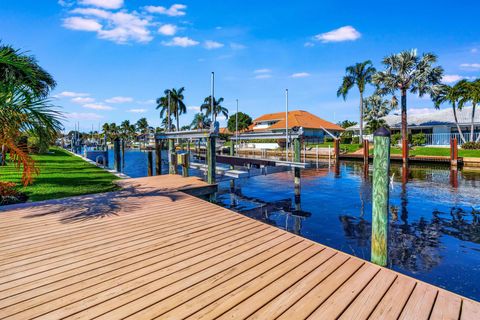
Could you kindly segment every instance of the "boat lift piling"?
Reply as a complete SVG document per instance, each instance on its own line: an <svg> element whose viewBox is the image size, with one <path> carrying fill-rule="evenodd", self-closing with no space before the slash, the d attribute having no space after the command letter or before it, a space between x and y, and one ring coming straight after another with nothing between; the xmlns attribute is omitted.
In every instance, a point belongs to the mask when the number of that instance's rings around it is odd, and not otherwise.
<svg viewBox="0 0 480 320"><path fill-rule="evenodd" d="M156 175L161 175L162 168L161 157L161 150L162 142L156 139L155 140L155 171Z"/></svg>
<svg viewBox="0 0 480 320"><path fill-rule="evenodd" d="M151 150L147 151L147 174L148 176L152 176L153 174L153 154Z"/></svg>
<svg viewBox="0 0 480 320"><path fill-rule="evenodd" d="M121 166L122 168L121 162L121 158L120 141L120 137L119 139L118 137L114 139L114 147L113 151L114 155L114 170L118 172L121 172ZM107 156L108 158L108 153Z"/></svg>
<svg viewBox="0 0 480 320"><path fill-rule="evenodd" d="M374 133L373 183L372 198L372 224L371 247L371 261L381 266L386 266L388 257L388 215L389 193L389 179L390 157L390 132L386 129L382 127Z"/></svg>

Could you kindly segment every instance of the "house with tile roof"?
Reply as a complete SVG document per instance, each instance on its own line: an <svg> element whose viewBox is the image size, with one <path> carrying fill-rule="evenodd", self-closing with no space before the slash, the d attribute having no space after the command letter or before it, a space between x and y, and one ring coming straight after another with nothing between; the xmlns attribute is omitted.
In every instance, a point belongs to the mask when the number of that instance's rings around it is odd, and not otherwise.
<svg viewBox="0 0 480 320"><path fill-rule="evenodd" d="M284 132L288 121L288 129L290 130L302 127L305 137L314 138L319 140L323 140L324 136L329 133L336 136L345 130L341 127L333 123L318 117L315 115L306 111L299 110L288 111L288 118L286 118L286 113L284 112L265 114L253 120L253 122L248 129L249 131L254 133L267 132L271 132L275 133L280 132Z"/></svg>

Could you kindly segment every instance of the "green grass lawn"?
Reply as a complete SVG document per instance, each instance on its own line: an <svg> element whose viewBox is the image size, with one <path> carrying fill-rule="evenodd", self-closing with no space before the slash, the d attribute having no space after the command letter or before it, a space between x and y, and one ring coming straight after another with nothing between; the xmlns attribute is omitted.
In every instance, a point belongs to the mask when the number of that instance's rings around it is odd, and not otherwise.
<svg viewBox="0 0 480 320"><path fill-rule="evenodd" d="M340 144L340 149L349 153L352 152L354 152L360 149L360 145L358 144ZM314 148L318 145L319 148L328 148L329 146L333 148L333 142L325 142L321 144L313 143L307 143L307 148Z"/></svg>
<svg viewBox="0 0 480 320"><path fill-rule="evenodd" d="M450 148L430 147L414 147L410 150L409 155L414 156L450 156ZM459 157L480 157L480 150L464 150L460 148L458 149ZM401 148L395 147L391 147L391 154L401 154ZM370 150L371 152L374 150Z"/></svg>
<svg viewBox="0 0 480 320"><path fill-rule="evenodd" d="M89 163L78 157L74 156L63 150L58 148L51 148L51 154L37 155L32 156L40 170L40 174L35 179L34 184L19 189L28 195L30 201L37 201L79 195L112 191L119 189L113 182L119 178ZM12 181L19 184L21 183L21 171L18 171L11 163L4 167L0 167L0 181Z"/></svg>

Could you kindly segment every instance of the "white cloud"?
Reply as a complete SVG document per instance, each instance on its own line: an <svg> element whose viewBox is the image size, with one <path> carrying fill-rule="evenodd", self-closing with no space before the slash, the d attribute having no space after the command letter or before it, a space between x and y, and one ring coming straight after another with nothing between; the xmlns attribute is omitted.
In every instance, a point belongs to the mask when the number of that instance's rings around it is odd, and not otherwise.
<svg viewBox="0 0 480 320"><path fill-rule="evenodd" d="M151 25L150 21L146 18L141 17L136 11L130 13L124 10L119 12L114 12L93 8L77 8L69 12L73 14L83 15L80 17L69 17L64 20L64 27L75 30L80 30L96 32L99 38L109 40L121 44L126 43L130 41L134 41L143 43L151 41L153 38L149 29Z"/></svg>
<svg viewBox="0 0 480 320"><path fill-rule="evenodd" d="M187 109L190 110L199 112L200 110L200 106L188 106Z"/></svg>
<svg viewBox="0 0 480 320"><path fill-rule="evenodd" d="M67 113L66 116L67 118L77 120L89 120L93 121L94 120L98 120L103 118L104 117L100 115L95 113L80 113L75 112L71 113Z"/></svg>
<svg viewBox="0 0 480 320"><path fill-rule="evenodd" d="M124 0L81 0L78 2L82 5L99 7L107 9L118 9L122 7L123 5Z"/></svg>
<svg viewBox="0 0 480 320"><path fill-rule="evenodd" d="M111 110L115 109L113 107L101 104L93 103L88 103L83 105L84 109L85 108L97 110Z"/></svg>
<svg viewBox="0 0 480 320"><path fill-rule="evenodd" d="M267 79L272 77L272 75L268 74L259 74L255 76L255 79Z"/></svg>
<svg viewBox="0 0 480 320"><path fill-rule="evenodd" d="M105 100L105 102L110 103L122 103L133 102L133 98L129 97L117 96Z"/></svg>
<svg viewBox="0 0 480 320"><path fill-rule="evenodd" d="M176 34L177 30L177 26L176 26L172 24L163 24L158 30L159 33L168 36L172 36Z"/></svg>
<svg viewBox="0 0 480 320"><path fill-rule="evenodd" d="M99 31L102 29L102 25L96 20L92 19L88 19L80 17L70 17L63 20L63 26L68 29L82 31Z"/></svg>
<svg viewBox="0 0 480 320"><path fill-rule="evenodd" d="M453 83L458 81L462 79L463 79L463 77L459 75L444 75L442 78L442 82L447 83Z"/></svg>
<svg viewBox="0 0 480 320"><path fill-rule="evenodd" d="M477 48L473 48L469 51L472 53L477 53L478 51L478 49Z"/></svg>
<svg viewBox="0 0 480 320"><path fill-rule="evenodd" d="M183 16L186 14L184 10L188 7L187 6L183 4L173 4L168 8L161 6L147 6L146 5L145 10L150 13L164 14L170 16Z"/></svg>
<svg viewBox="0 0 480 320"><path fill-rule="evenodd" d="M224 46L222 43L210 40L206 40L204 43L204 47L209 50L212 49L216 49L220 48Z"/></svg>
<svg viewBox="0 0 480 320"><path fill-rule="evenodd" d="M242 44L238 43L236 43L232 42L231 44L230 42L230 48L234 50L241 50L246 48L246 46Z"/></svg>
<svg viewBox="0 0 480 320"><path fill-rule="evenodd" d="M295 73L289 76L292 78L300 78L309 77L310 75L309 73L305 72L298 72L300 73Z"/></svg>
<svg viewBox="0 0 480 320"><path fill-rule="evenodd" d="M54 97L59 98L68 97L66 98L81 97L89 96L89 94L87 93L81 93L68 91L64 91L60 93L54 96Z"/></svg>
<svg viewBox="0 0 480 320"><path fill-rule="evenodd" d="M254 70L254 72L255 74L270 73L272 72L272 70L267 68L261 68L263 69L258 69Z"/></svg>
<svg viewBox="0 0 480 320"><path fill-rule="evenodd" d="M75 97L70 100L74 103L81 104L91 103L95 101L95 99L90 97Z"/></svg>
<svg viewBox="0 0 480 320"><path fill-rule="evenodd" d="M464 63L459 66L462 68L472 70L480 70L480 63Z"/></svg>
<svg viewBox="0 0 480 320"><path fill-rule="evenodd" d="M327 42L334 42L353 41L358 39L362 36L361 35L356 29L351 26L344 26L339 28L325 33L319 34L314 37L315 39L326 43Z"/></svg>
<svg viewBox="0 0 480 320"><path fill-rule="evenodd" d="M166 42L162 42L163 45L168 46L175 46L186 47L195 46L199 44L199 42L192 39L188 37L175 37L170 41Z"/></svg>
<svg viewBox="0 0 480 320"><path fill-rule="evenodd" d="M313 47L315 44L312 42L305 42L304 45L304 47Z"/></svg>
<svg viewBox="0 0 480 320"><path fill-rule="evenodd" d="M135 113L146 113L147 111L147 109L139 108L137 109L129 109L128 112Z"/></svg>
<svg viewBox="0 0 480 320"><path fill-rule="evenodd" d="M138 101L136 102L139 104L144 105L148 105L155 104L156 102L155 100L151 99L150 100Z"/></svg>

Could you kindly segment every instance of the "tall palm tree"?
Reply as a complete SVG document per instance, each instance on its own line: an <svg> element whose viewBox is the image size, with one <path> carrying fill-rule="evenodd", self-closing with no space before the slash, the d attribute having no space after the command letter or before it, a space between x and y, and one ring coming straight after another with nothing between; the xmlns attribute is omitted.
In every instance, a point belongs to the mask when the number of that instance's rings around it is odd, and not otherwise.
<svg viewBox="0 0 480 320"><path fill-rule="evenodd" d="M62 115L51 103L46 97L55 84L51 75L39 66L35 59L7 46L0 46L0 144L3 150L9 149L10 157L15 163L17 168L22 168L22 184L27 185L33 181L33 176L39 173L32 158L16 144L22 133L28 132L46 141L50 141L62 127L60 122Z"/></svg>
<svg viewBox="0 0 480 320"><path fill-rule="evenodd" d="M209 128L211 123L211 120L203 113L196 113L192 121L191 126L190 124L191 129L202 129Z"/></svg>
<svg viewBox="0 0 480 320"><path fill-rule="evenodd" d="M401 124L402 142L403 150L402 154L403 162L406 166L408 159L408 143L407 114L407 92L417 94L421 97L427 94L434 100L439 93L441 87L440 82L442 78L443 70L440 66L434 66L438 58L432 53L425 53L420 57L415 49L410 51L405 51L385 57L382 62L385 66L385 70L376 73L372 78L372 82L378 86L377 93L383 95L388 94L392 94L394 99L396 99L395 93L400 90L401 98Z"/></svg>
<svg viewBox="0 0 480 320"><path fill-rule="evenodd" d="M169 117L168 102L170 98L170 115L173 115L176 120L176 128L180 128L179 123L179 116L187 112L186 106L184 102L184 93L185 89L186 88L182 87L178 89L173 88L171 89L166 89L164 92L165 96L156 99L157 105L156 109L160 109L160 116L162 119L166 113Z"/></svg>
<svg viewBox="0 0 480 320"><path fill-rule="evenodd" d="M463 143L467 142L466 141L463 132L460 127L458 122L457 113L457 107L458 109L462 108L458 106L458 103L461 98L462 90L461 84L457 83L456 85L452 86L446 85L442 85L438 95L434 100L435 108L439 109L441 104L445 103L449 103L451 105L457 130Z"/></svg>
<svg viewBox="0 0 480 320"><path fill-rule="evenodd" d="M471 120L470 137L470 142L476 141L476 142L480 141L480 133L476 140L474 140L474 122L476 107L476 105L480 103L480 79L477 79L473 81L462 80L457 84L460 91L460 99L458 105L459 109L463 108L468 101L472 104Z"/></svg>
<svg viewBox="0 0 480 320"><path fill-rule="evenodd" d="M360 103L359 107L360 111L360 144L363 140L363 117L364 119L363 105L364 101L363 96L365 88L367 84L371 83L373 74L375 74L376 70L373 66L371 61L369 60L350 66L346 67L346 75L343 77L342 84L337 91L337 97L342 96L345 101L349 90L356 86L360 94Z"/></svg>
<svg viewBox="0 0 480 320"><path fill-rule="evenodd" d="M206 117L211 117L212 113L213 113L213 122L215 122L218 115L222 114L225 118L228 118L228 109L222 106L221 104L225 100L221 96L218 100L214 98L213 105L213 112L212 110L211 100L211 96L209 96L204 99L204 103L200 106L200 110L205 112Z"/></svg>
<svg viewBox="0 0 480 320"><path fill-rule="evenodd" d="M104 142L105 146L106 145L108 138L110 135L110 125L108 123L104 123L102 127Z"/></svg>
<svg viewBox="0 0 480 320"><path fill-rule="evenodd" d="M143 135L144 139L144 147L146 147L146 142L147 136L149 132L149 126L148 122L146 118L142 118L138 120L136 124L137 130Z"/></svg>

